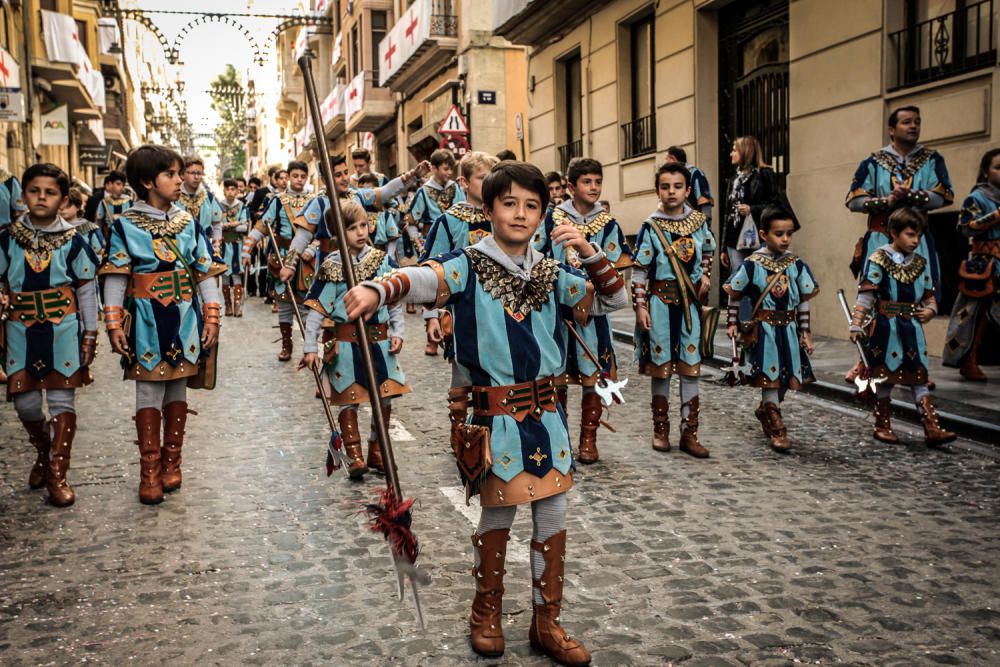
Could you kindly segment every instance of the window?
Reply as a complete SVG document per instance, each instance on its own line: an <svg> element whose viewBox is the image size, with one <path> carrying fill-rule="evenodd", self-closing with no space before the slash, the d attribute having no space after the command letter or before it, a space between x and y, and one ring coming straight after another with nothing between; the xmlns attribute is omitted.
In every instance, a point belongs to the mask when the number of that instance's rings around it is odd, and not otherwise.
<svg viewBox="0 0 1000 667"><path fill-rule="evenodd" d="M373 80L376 85L379 80L379 71L381 63L379 62L378 51L379 45L387 33L387 13L384 11L371 11L371 26L370 59L373 64L372 66Z"/></svg>
<svg viewBox="0 0 1000 667"><path fill-rule="evenodd" d="M994 0L905 0L905 27L889 35L891 47L896 56L895 89L921 84L980 69L994 66L998 60L994 38L995 27Z"/></svg>
<svg viewBox="0 0 1000 667"><path fill-rule="evenodd" d="M634 157L654 152L656 147L654 77L655 54L654 45L654 15L649 13L627 25L630 96L630 121L622 124L623 138L623 159Z"/></svg>
<svg viewBox="0 0 1000 667"><path fill-rule="evenodd" d="M58 0L41 0L40 4L40 8L51 11L58 11Z"/></svg>
<svg viewBox="0 0 1000 667"><path fill-rule="evenodd" d="M561 66L563 77L563 107L566 111L565 122L565 144L559 147L561 167L564 173L571 158L582 156L582 75L581 58L579 50L563 60Z"/></svg>
<svg viewBox="0 0 1000 667"><path fill-rule="evenodd" d="M12 51L8 29L8 21L9 17L6 3L5 4L0 5L0 44L9 51Z"/></svg>
<svg viewBox="0 0 1000 667"><path fill-rule="evenodd" d="M351 30L351 39L350 54L351 52L350 66L351 78L357 75L363 68L360 59L361 50L360 45L360 18L359 21Z"/></svg>
<svg viewBox="0 0 1000 667"><path fill-rule="evenodd" d="M87 25L85 21L79 20L75 20L77 32L77 36L80 44L83 48L84 52L89 54L88 45L88 38Z"/></svg>

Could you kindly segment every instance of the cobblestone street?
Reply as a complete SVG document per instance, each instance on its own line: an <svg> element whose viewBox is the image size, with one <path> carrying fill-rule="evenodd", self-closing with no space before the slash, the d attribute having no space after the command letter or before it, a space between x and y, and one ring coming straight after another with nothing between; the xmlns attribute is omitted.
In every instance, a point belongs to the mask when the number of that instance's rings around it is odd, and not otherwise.
<svg viewBox="0 0 1000 667"><path fill-rule="evenodd" d="M103 333L94 384L78 394L79 429L70 475L78 501L67 511L46 506L44 491L29 491L26 480L34 456L9 402L0 408L0 664L354 664L461 665L477 661L467 642L474 508L466 508L449 449L444 395L450 375L443 359L424 357L419 316L408 316L403 366L414 392L394 403L393 432L404 492L419 499L413 522L433 584L422 591L427 631L419 633L410 600L395 602L395 574L382 536L369 533L358 510L383 484L381 476L350 484L341 471L324 475L326 424L309 376L277 361L273 316L259 299L251 299L244 318L224 320L219 389L188 394L192 409L184 455L185 487L154 508L137 502L138 457L132 420L134 385L123 383ZM565 626L594 652L595 665L779 665L797 663L879 665L1000 665L1000 609L997 598L1000 496L997 461L960 442L946 451L928 451L914 428L899 424L904 446L871 441L863 413L792 393L784 411L795 449L787 457L769 451L752 412L758 394L706 381L702 391L702 440L713 456L701 462L676 451L660 455L649 448L648 381L636 375L627 350L620 348L621 366L629 371L628 402L609 416L618 433L600 432L601 463L580 469L570 499ZM505 598L507 650L503 665L549 665L530 646L529 512L521 512L512 535ZM579 394L571 389L570 431L578 433ZM679 419L673 400L671 416L675 446Z"/></svg>

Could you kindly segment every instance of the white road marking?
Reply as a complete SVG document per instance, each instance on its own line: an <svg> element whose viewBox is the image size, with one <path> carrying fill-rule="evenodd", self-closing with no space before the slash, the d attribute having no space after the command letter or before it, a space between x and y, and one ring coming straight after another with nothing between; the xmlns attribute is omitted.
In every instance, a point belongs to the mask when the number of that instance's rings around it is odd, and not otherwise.
<svg viewBox="0 0 1000 667"><path fill-rule="evenodd" d="M465 504L465 489L459 485L454 487L439 487L441 492L452 504L457 511L466 518L473 527L478 526L480 511L478 496L473 496L470 500L470 505ZM525 564L529 562L528 552L530 547L521 539L512 534L508 547L506 560Z"/></svg>
<svg viewBox="0 0 1000 667"><path fill-rule="evenodd" d="M389 430L389 436L392 442L407 442L416 440L414 436L406 429L401 420L395 417L390 417ZM360 410L359 421L359 427L364 433L364 429L361 425L371 423L371 408L363 406Z"/></svg>

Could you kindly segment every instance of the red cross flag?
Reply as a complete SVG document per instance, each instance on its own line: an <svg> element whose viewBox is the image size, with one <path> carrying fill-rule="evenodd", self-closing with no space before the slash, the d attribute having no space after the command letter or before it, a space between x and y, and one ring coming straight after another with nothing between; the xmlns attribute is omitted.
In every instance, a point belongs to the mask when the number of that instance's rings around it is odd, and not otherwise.
<svg viewBox="0 0 1000 667"><path fill-rule="evenodd" d="M352 117L363 108L364 101L365 81L366 71L362 70L358 75L351 80L346 89L345 110L345 123L349 123Z"/></svg>
<svg viewBox="0 0 1000 667"><path fill-rule="evenodd" d="M402 15L379 45L379 59L380 65L378 86L385 86L387 81L397 73L420 49L430 36L430 18L432 14L432 0L416 0Z"/></svg>

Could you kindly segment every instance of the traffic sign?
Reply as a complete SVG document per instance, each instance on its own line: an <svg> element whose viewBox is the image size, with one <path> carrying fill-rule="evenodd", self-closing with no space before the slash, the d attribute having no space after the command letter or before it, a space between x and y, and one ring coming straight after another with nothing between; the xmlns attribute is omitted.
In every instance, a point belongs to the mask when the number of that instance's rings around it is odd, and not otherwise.
<svg viewBox="0 0 1000 667"><path fill-rule="evenodd" d="M455 157L459 159L470 151L470 145L465 135L453 133L445 136L440 143L440 147L450 150Z"/></svg>
<svg viewBox="0 0 1000 667"><path fill-rule="evenodd" d="M470 134L468 126L457 105L453 104L451 108L438 129L438 133L444 135L454 134L455 135L466 135Z"/></svg>

